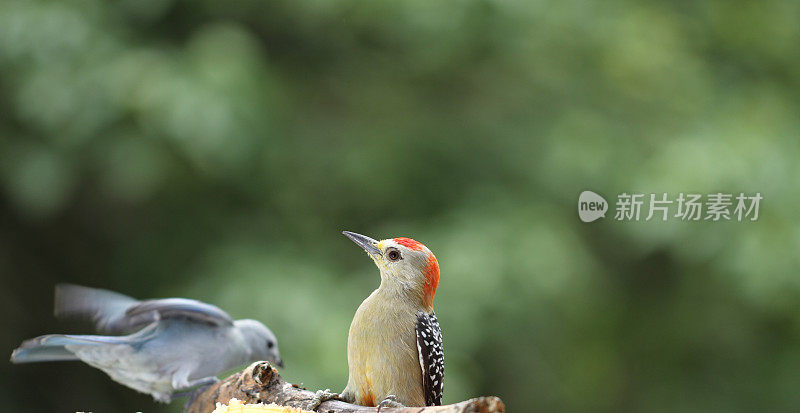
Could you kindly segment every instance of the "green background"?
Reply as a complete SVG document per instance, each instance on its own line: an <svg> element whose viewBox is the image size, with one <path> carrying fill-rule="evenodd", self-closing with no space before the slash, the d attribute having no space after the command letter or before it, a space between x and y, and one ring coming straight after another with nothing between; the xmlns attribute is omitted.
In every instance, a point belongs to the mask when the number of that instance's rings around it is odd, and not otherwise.
<svg viewBox="0 0 800 413"><path fill-rule="evenodd" d="M443 272L435 303L446 341L445 403L488 394L500 395L512 412L709 412L796 411L800 403L800 228L796 211L800 198L800 24L800 3L783 1L406 1L185 1L175 0L65 1L0 0L0 245L2 348L7 354L23 340L43 333L87 331L85 326L59 322L52 317L53 284L61 281L112 289L141 298L183 296L215 303L236 318L258 318L276 331L286 363L284 378L309 387L342 390L347 380L346 339L349 322L358 305L378 284L378 272L368 258L340 232L346 229L381 238L407 235L426 243L438 257ZM80 363L0 364L0 402L8 411L180 412L180 401L164 407ZM758 222L614 222L613 203L618 193L716 193L763 194ZM604 195L613 205L607 218L587 225L577 218L577 196L587 188Z"/></svg>

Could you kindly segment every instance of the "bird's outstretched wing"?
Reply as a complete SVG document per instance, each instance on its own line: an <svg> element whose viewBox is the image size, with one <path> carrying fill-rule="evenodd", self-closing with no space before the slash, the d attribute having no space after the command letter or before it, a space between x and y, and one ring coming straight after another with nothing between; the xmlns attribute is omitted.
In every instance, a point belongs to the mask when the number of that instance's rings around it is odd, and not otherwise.
<svg viewBox="0 0 800 413"><path fill-rule="evenodd" d="M58 284L55 288L55 316L59 318L78 319L86 319L91 320L99 332L110 333L121 333L113 328L117 322L125 316L125 312L131 307L139 303L137 299L111 291L69 284Z"/></svg>
<svg viewBox="0 0 800 413"><path fill-rule="evenodd" d="M420 311L417 316L417 324L416 329L418 354L423 378L423 389L427 406L441 405L443 389L444 366L443 343L441 331L438 321L434 313L428 314Z"/></svg>
<svg viewBox="0 0 800 413"><path fill-rule="evenodd" d="M233 319L225 312L216 306L195 300L182 298L168 298L164 299L145 300L129 308L125 313L125 317L119 321L119 327L126 330L139 328L154 321L168 319L179 319L216 326L233 326Z"/></svg>
<svg viewBox="0 0 800 413"><path fill-rule="evenodd" d="M68 284L58 284L56 288L55 313L57 317L68 318L90 318L99 332L110 334L127 334L138 330L158 320L171 319L179 319L216 326L232 325L233 321L227 313L215 306L195 300L180 298L157 299L140 301L130 297L111 291Z"/></svg>

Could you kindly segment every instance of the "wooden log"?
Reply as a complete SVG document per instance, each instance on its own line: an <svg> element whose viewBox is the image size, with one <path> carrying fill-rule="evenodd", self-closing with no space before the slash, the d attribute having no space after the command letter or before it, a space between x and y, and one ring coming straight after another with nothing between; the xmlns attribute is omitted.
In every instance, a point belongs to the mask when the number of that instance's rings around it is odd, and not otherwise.
<svg viewBox="0 0 800 413"><path fill-rule="evenodd" d="M315 393L286 382L268 362L262 361L252 364L243 370L215 384L197 391L184 406L184 413L211 413L217 407L217 403L228 404L233 397L245 404L272 404L321 413L358 413L377 412L377 408L356 405L336 400L325 401L312 410L315 399ZM505 413L504 403L496 396L476 398L449 405L441 406L394 408L382 408L380 412L389 413Z"/></svg>

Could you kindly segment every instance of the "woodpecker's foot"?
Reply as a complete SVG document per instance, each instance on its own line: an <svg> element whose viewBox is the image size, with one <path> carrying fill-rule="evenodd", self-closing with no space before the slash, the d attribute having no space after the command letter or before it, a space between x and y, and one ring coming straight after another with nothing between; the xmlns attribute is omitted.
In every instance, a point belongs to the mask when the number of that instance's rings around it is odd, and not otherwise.
<svg viewBox="0 0 800 413"><path fill-rule="evenodd" d="M378 404L377 408L377 412L379 413L383 407L396 408L401 408L405 406L397 401L397 397L390 394L383 400Z"/></svg>
<svg viewBox="0 0 800 413"><path fill-rule="evenodd" d="M315 411L316 408L323 403L329 400L340 400L344 401L339 393L332 393L329 388L324 390L319 390L316 392L314 397L311 401L311 403L305 410Z"/></svg>

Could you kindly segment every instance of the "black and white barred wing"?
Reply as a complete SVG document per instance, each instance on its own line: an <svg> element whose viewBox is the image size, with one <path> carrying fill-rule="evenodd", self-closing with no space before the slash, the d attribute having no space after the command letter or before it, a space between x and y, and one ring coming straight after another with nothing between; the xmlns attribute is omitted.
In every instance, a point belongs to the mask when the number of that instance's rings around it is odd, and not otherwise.
<svg viewBox="0 0 800 413"><path fill-rule="evenodd" d="M418 316L416 329L418 354L423 378L423 389L427 406L441 405L443 388L444 366L443 343L441 331L439 323L434 313L428 314L421 311Z"/></svg>

